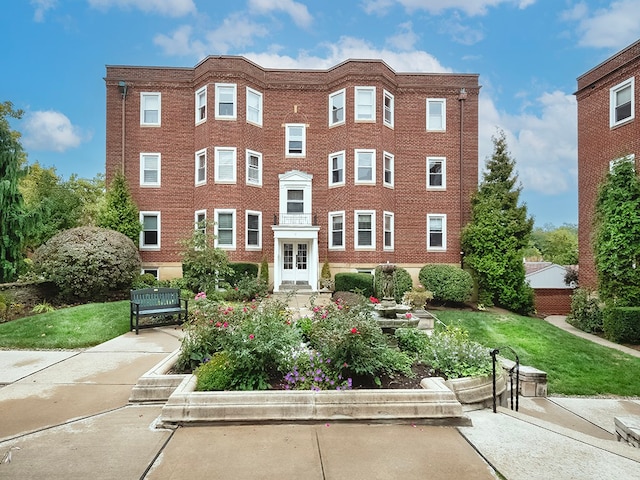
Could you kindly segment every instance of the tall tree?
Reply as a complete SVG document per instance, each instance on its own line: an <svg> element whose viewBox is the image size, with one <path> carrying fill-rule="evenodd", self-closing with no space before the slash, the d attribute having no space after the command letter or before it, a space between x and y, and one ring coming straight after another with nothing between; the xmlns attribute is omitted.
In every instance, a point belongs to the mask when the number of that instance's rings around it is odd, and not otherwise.
<svg viewBox="0 0 640 480"><path fill-rule="evenodd" d="M640 184L633 161L619 161L611 169L600 188L596 202L594 254L598 279L598 292L601 299L609 304L619 306L640 306L640 224Z"/></svg>
<svg viewBox="0 0 640 480"><path fill-rule="evenodd" d="M466 266L472 270L478 285L479 301L487 305L497 305L517 312L526 314L533 311L533 292L526 283L523 261L523 250L528 247L533 226L533 219L527 216L526 205L519 205L520 186L516 186L518 177L514 172L515 162L509 154L504 131L493 137L494 153L487 163L483 178L478 190L472 199L472 220L464 229L462 236L462 244Z"/></svg>
<svg viewBox="0 0 640 480"><path fill-rule="evenodd" d="M24 113L20 110L15 110L11 102L2 102L0 106L0 283L12 281L16 279L23 265L24 253L24 246L30 230L30 222L25 209L23 199L18 187L19 180L23 173L21 166L25 156L19 140L20 134L11 129L7 117L19 119Z"/></svg>
<svg viewBox="0 0 640 480"><path fill-rule="evenodd" d="M139 245L139 235L142 230L142 226L139 219L139 211L131 195L126 179L122 173L118 172L114 177L107 191L104 206L99 213L98 218L98 226L111 229L122 233L131 239L135 245Z"/></svg>

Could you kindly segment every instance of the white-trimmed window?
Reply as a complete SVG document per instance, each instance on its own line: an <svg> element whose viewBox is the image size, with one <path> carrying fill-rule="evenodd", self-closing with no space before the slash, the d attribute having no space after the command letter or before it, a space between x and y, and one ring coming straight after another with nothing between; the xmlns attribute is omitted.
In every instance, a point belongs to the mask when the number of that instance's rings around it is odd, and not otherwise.
<svg viewBox="0 0 640 480"><path fill-rule="evenodd" d="M394 155L384 151L383 156L383 184L385 187L392 188L394 187Z"/></svg>
<svg viewBox="0 0 640 480"><path fill-rule="evenodd" d="M140 153L140 186L150 186L157 187L161 185L161 157L160 153Z"/></svg>
<svg viewBox="0 0 640 480"><path fill-rule="evenodd" d="M215 183L236 183L236 147L215 147Z"/></svg>
<svg viewBox="0 0 640 480"><path fill-rule="evenodd" d="M384 239L383 250L394 250L394 213L385 211L383 220L384 224Z"/></svg>
<svg viewBox="0 0 640 480"><path fill-rule="evenodd" d="M609 162L609 171L612 172L615 167L619 164L625 162L631 162L634 167L634 171L635 169L635 154L630 154L623 157L620 157L613 160Z"/></svg>
<svg viewBox="0 0 640 480"><path fill-rule="evenodd" d="M261 153L249 150L246 150L246 183L249 185L262 186L262 155Z"/></svg>
<svg viewBox="0 0 640 480"><path fill-rule="evenodd" d="M339 125L345 123L345 100L346 96L345 89L343 89L329 95L329 127Z"/></svg>
<svg viewBox="0 0 640 480"><path fill-rule="evenodd" d="M394 96L388 91L384 90L383 121L384 125L393 128L394 126Z"/></svg>
<svg viewBox="0 0 640 480"><path fill-rule="evenodd" d="M249 87L246 87L246 114L247 122L260 126L263 124L263 94Z"/></svg>
<svg viewBox="0 0 640 480"><path fill-rule="evenodd" d="M203 234L207 233L206 232L206 209L204 210L199 210L195 211L194 218L194 229L199 231Z"/></svg>
<svg viewBox="0 0 640 480"><path fill-rule="evenodd" d="M156 268L144 268L146 269L142 269L141 272L143 274L149 274L154 276L156 280L160 280L159 275L159 270Z"/></svg>
<svg viewBox="0 0 640 480"><path fill-rule="evenodd" d="M446 157L427 157L426 162L427 173L426 186L427 189L446 189Z"/></svg>
<svg viewBox="0 0 640 480"><path fill-rule="evenodd" d="M207 115L207 87L206 85L195 92L195 103L196 107L195 116L195 120L196 124L206 121Z"/></svg>
<svg viewBox="0 0 640 480"><path fill-rule="evenodd" d="M141 211L139 214L139 218L142 228L140 235L139 245L141 250L160 250L160 211Z"/></svg>
<svg viewBox="0 0 640 480"><path fill-rule="evenodd" d="M635 118L634 89L635 78L631 76L631 78L617 85L610 89L610 126L613 127L631 120Z"/></svg>
<svg viewBox="0 0 640 480"><path fill-rule="evenodd" d="M236 244L235 236L236 228L236 209L214 209L215 221L215 246L224 249L236 249Z"/></svg>
<svg viewBox="0 0 640 480"><path fill-rule="evenodd" d="M231 84L215 83L215 103L216 107L215 114L215 119L230 120L235 120L237 117L237 88L236 84Z"/></svg>
<svg viewBox="0 0 640 480"><path fill-rule="evenodd" d="M201 185L206 184L207 176L207 148L200 150L195 153L195 185Z"/></svg>
<svg viewBox="0 0 640 480"><path fill-rule="evenodd" d="M426 130L431 131L446 131L446 99L426 99Z"/></svg>
<svg viewBox="0 0 640 480"><path fill-rule="evenodd" d="M355 87L355 100L354 104L355 112L354 117L356 122L375 122L376 96L376 87L360 86L362 87Z"/></svg>
<svg viewBox="0 0 640 480"><path fill-rule="evenodd" d="M329 212L329 243L328 248L334 250L345 250L345 211L336 211L334 212Z"/></svg>
<svg viewBox="0 0 640 480"><path fill-rule="evenodd" d="M355 184L375 184L376 166L376 151L374 150L356 149L354 153Z"/></svg>
<svg viewBox="0 0 640 480"><path fill-rule="evenodd" d="M344 185L345 183L345 151L341 151L339 152L331 153L328 158L329 180L329 187Z"/></svg>
<svg viewBox="0 0 640 480"><path fill-rule="evenodd" d="M355 220L354 229L355 233L354 237L354 248L358 250L368 250L375 249L375 211L356 210L354 213L354 222Z"/></svg>
<svg viewBox="0 0 640 480"><path fill-rule="evenodd" d="M261 249L262 231L262 213L257 211L246 211L245 226L246 224L246 249L251 250L257 250Z"/></svg>
<svg viewBox="0 0 640 480"><path fill-rule="evenodd" d="M427 251L446 251L446 214L427 214Z"/></svg>
<svg viewBox="0 0 640 480"><path fill-rule="evenodd" d="M286 156L291 157L304 157L306 153L306 124L285 124L286 136L285 140L286 144Z"/></svg>
<svg viewBox="0 0 640 480"><path fill-rule="evenodd" d="M158 92L141 92L140 97L140 124L146 126L161 126L161 94Z"/></svg>

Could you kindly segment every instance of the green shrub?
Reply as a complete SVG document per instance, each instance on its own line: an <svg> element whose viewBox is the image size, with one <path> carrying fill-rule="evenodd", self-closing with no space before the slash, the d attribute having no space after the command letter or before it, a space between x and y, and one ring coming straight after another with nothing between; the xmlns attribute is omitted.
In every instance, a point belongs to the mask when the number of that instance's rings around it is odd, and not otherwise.
<svg viewBox="0 0 640 480"><path fill-rule="evenodd" d="M414 309L424 309L429 301L433 300L433 293L425 289L422 285L418 285L418 286L405 293L402 298L402 303L408 305Z"/></svg>
<svg viewBox="0 0 640 480"><path fill-rule="evenodd" d="M411 276L405 268L397 267L393 273L394 298L397 303L401 303L404 293L412 289L413 283ZM382 298L383 294L382 289L383 275L381 266L377 266L374 273L374 295L378 298Z"/></svg>
<svg viewBox="0 0 640 480"><path fill-rule="evenodd" d="M57 286L63 298L70 300L78 299L102 299L107 297L110 292L129 289L141 269L141 261L137 248L129 238L122 234L114 231L96 227L78 227L57 234L35 251L33 258L35 270Z"/></svg>
<svg viewBox="0 0 640 480"><path fill-rule="evenodd" d="M398 344L399 349L402 351L412 355L417 358L424 358L429 346L429 336L423 332L415 328L399 328L394 331L394 336Z"/></svg>
<svg viewBox="0 0 640 480"><path fill-rule="evenodd" d="M137 276L132 283L132 289L140 289L154 287L158 284L157 280L154 275L149 273L145 273Z"/></svg>
<svg viewBox="0 0 640 480"><path fill-rule="evenodd" d="M230 285L234 286L244 278L246 277L257 278L258 274L259 266L253 263L236 262L228 264L230 270L226 276L225 274L224 280Z"/></svg>
<svg viewBox="0 0 640 480"><path fill-rule="evenodd" d="M260 266L259 277L262 282L268 287L269 285L269 267L268 263L267 258L266 256L263 256Z"/></svg>
<svg viewBox="0 0 640 480"><path fill-rule="evenodd" d="M434 299L443 302L463 303L471 299L473 288L473 281L471 275L466 271L456 266L448 265L431 264L423 266L419 273L419 279L421 283L425 288L433 293Z"/></svg>
<svg viewBox="0 0 640 480"><path fill-rule="evenodd" d="M373 275L366 273L337 273L335 276L335 291L348 291L362 294L366 297L374 296L373 281Z"/></svg>
<svg viewBox="0 0 640 480"><path fill-rule="evenodd" d="M574 292L571 298L571 311L567 318L567 322L579 329L589 333L597 333L603 331L603 312L598 298L594 293L586 289L578 288Z"/></svg>
<svg viewBox="0 0 640 480"><path fill-rule="evenodd" d="M604 313L603 328L606 338L612 341L622 343L640 344L640 307L611 307L605 309Z"/></svg>
<svg viewBox="0 0 640 480"><path fill-rule="evenodd" d="M197 378L196 391L219 391L228 390L231 386L234 374L234 370L232 365L226 352L217 352L210 359L198 367L194 372Z"/></svg>
<svg viewBox="0 0 640 480"><path fill-rule="evenodd" d="M268 287L262 280L255 276L244 275L230 288L223 294L226 301L237 301L241 302L245 301L249 301L266 297L268 293Z"/></svg>

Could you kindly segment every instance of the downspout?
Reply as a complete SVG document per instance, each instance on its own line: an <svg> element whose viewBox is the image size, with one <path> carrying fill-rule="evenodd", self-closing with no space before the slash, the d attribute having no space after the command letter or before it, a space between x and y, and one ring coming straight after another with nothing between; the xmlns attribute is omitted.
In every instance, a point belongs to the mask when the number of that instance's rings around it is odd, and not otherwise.
<svg viewBox="0 0 640 480"><path fill-rule="evenodd" d="M125 131L126 133L125 124L125 104L127 93L128 86L125 81L119 81L118 85L119 91L122 95L121 110L121 172L124 176L125 170Z"/></svg>
<svg viewBox="0 0 640 480"><path fill-rule="evenodd" d="M463 209L463 157L464 135L464 104L467 97L467 93L465 88L461 88L458 97L460 108L459 147L459 204L460 226L460 235L464 226ZM461 268L464 268L464 253L460 247L460 264ZM461 240L461 234L459 239Z"/></svg>

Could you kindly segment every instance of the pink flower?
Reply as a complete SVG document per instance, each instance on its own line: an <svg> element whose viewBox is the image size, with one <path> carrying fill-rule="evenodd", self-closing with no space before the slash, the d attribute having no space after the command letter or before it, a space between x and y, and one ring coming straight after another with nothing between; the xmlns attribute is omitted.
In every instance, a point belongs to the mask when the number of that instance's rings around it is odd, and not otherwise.
<svg viewBox="0 0 640 480"><path fill-rule="evenodd" d="M254 334L250 334L249 337L250 340L252 340L256 337L255 336Z"/></svg>
<svg viewBox="0 0 640 480"><path fill-rule="evenodd" d="M370 299L371 303L377 304L379 303L379 299L375 298L377 297L371 296Z"/></svg>
<svg viewBox="0 0 640 480"><path fill-rule="evenodd" d="M358 329L354 327L354 328L351 329L351 333L353 334L357 334L361 333L357 330Z"/></svg>
<svg viewBox="0 0 640 480"><path fill-rule="evenodd" d="M224 328L227 328L229 326L228 322L224 322L223 325Z"/></svg>
<svg viewBox="0 0 640 480"><path fill-rule="evenodd" d="M405 315L405 318L410 319L412 318L412 314L409 312L408 311Z"/></svg>
<svg viewBox="0 0 640 480"><path fill-rule="evenodd" d="M221 327L222 326L221 322L217 321L219 322L216 322L215 326L217 327Z"/></svg>

